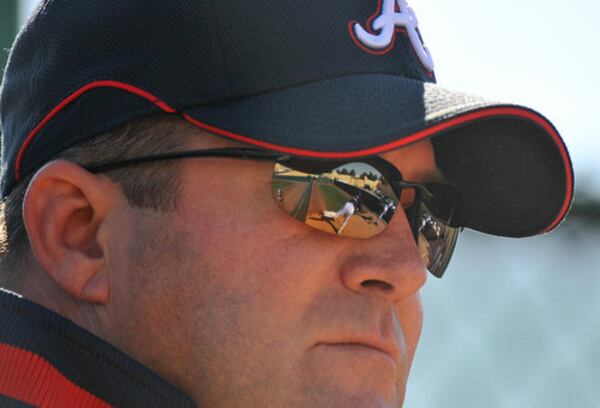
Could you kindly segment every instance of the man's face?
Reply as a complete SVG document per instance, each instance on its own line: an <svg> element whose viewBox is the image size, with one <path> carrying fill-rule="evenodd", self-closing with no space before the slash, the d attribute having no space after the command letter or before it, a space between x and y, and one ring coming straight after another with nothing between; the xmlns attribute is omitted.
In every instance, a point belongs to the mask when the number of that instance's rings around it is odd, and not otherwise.
<svg viewBox="0 0 600 408"><path fill-rule="evenodd" d="M216 158L183 160L181 200L177 212L168 214L136 209L132 221L134 236L118 282L112 292L115 308L110 312L121 321L113 340L122 348L191 395L201 407L401 407L408 374L422 326L422 311L418 292L427 277L404 214L399 211L385 231L370 239L346 238L313 230L280 210L270 194L273 163ZM423 181L437 178L431 143L423 142L381 156L396 165L408 181ZM192 148L231 147L239 144L202 134Z"/></svg>

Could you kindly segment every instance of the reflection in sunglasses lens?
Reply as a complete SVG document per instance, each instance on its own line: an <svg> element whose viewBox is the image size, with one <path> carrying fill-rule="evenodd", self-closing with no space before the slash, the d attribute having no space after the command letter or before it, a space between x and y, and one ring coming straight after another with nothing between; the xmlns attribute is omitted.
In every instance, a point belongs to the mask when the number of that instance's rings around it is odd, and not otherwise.
<svg viewBox="0 0 600 408"><path fill-rule="evenodd" d="M438 277L442 276L449 262L458 238L459 229L448 226L450 220L442 221L433 215L424 203L420 203L419 213L417 218L418 246L421 256L427 268L434 276Z"/></svg>
<svg viewBox="0 0 600 408"><path fill-rule="evenodd" d="M302 222L316 229L335 234L359 238L372 237L382 231L395 213L398 200L391 186L379 170L365 163L355 162L344 164L329 171L316 174L308 173L287 167L281 164L276 164L273 180L273 191L276 201L286 212Z"/></svg>
<svg viewBox="0 0 600 408"><path fill-rule="evenodd" d="M307 225L325 232L355 238L370 238L382 232L390 221L398 208L407 209L415 204L415 192L413 188L402 189L400 198L384 175L376 168L367 163L352 162L321 172L309 172L296 168L288 167L280 163L275 163L272 185L272 192L275 202L288 214ZM455 244L458 232L433 216L427 207L420 203L416 220L418 249L425 264L434 275L439 276L445 269Z"/></svg>

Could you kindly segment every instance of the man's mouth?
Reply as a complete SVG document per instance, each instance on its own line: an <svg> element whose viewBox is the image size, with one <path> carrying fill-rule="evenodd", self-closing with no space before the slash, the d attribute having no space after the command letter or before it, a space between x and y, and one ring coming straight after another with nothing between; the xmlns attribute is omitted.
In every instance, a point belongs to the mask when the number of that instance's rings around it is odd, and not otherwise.
<svg viewBox="0 0 600 408"><path fill-rule="evenodd" d="M354 338L332 341L326 341L317 343L317 345L334 346L342 348L346 348L350 351L360 352L362 349L375 351L387 355L396 365L400 360L400 350L396 343L392 341L383 339L376 337L358 336Z"/></svg>

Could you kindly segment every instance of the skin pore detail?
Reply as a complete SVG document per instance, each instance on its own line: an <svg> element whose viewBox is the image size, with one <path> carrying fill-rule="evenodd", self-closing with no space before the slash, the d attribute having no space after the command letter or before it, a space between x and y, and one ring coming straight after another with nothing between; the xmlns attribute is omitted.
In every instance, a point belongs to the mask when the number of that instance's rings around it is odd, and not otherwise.
<svg viewBox="0 0 600 408"><path fill-rule="evenodd" d="M428 36L409 0L386 0L337 3L267 0L235 2L127 0L103 2L31 1L41 3L22 24L11 45L0 90L0 135L3 148L0 213L0 401L26 406L67 406L264 408L398 408L404 405L407 383L424 323L420 293L430 274L441 279L449 268L460 234L465 228L500 237L529 237L554 230L568 214L574 192L573 166L563 139L544 115L520 103L499 102L443 87L427 42Z"/></svg>
<svg viewBox="0 0 600 408"><path fill-rule="evenodd" d="M183 185L179 207L174 214L161 214L148 210L134 210L134 248L119 255L128 258L127 267L119 271L104 320L117 346L160 374L171 379L201 405L214 407L277 406L324 406L335 401L346 406L399 406L404 397L406 382L422 326L422 311L418 292L426 280L426 273L403 214L398 214L382 234L367 240L339 237L309 228L278 209L269 193L272 164L247 160L189 159L183 165ZM381 155L399 168L406 179L421 181L436 175L433 153L428 141ZM240 144L203 134L192 148L230 147ZM157 348L161 349L162 359L155 358ZM132 336L137 332L145 332L146 336ZM149 316L141 320L129 316ZM124 263L117 258L115 266Z"/></svg>

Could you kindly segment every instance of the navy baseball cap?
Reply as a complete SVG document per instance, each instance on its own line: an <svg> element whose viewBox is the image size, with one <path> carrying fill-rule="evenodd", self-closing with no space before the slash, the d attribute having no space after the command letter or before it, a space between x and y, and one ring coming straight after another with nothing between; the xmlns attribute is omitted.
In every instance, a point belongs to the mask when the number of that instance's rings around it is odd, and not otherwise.
<svg viewBox="0 0 600 408"><path fill-rule="evenodd" d="M484 232L504 236L527 236L550 231L564 219L572 202L574 178L571 161L563 140L550 122L540 114L523 106L492 102L436 86L433 57L423 41L415 13L404 0L336 0L303 2L288 0L105 0L44 0L18 35L10 54L0 95L0 120L2 124L2 197L6 197L14 186L61 151L135 119L162 112L174 114L211 133L259 147L302 157L344 159L374 155L431 138L437 163L461 198L457 224Z"/></svg>

